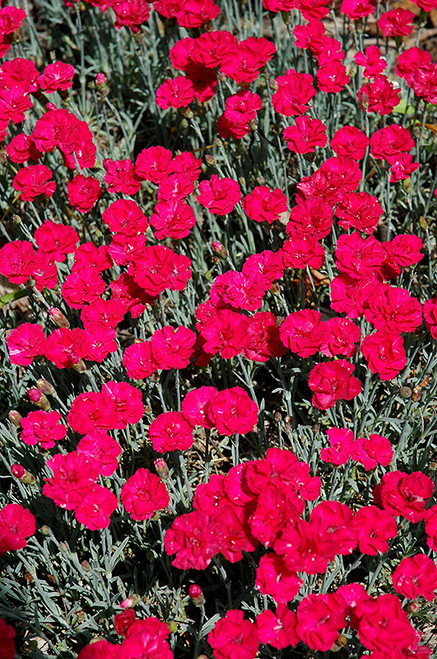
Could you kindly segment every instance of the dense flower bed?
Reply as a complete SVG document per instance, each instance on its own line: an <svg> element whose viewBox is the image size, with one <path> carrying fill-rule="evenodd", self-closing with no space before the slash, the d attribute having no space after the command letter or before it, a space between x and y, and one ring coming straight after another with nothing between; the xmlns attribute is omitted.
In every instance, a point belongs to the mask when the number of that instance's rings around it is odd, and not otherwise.
<svg viewBox="0 0 437 659"><path fill-rule="evenodd" d="M370 0L221 0L88 0L79 2L44 1L0 6L0 117L2 205L0 271L9 287L3 296L0 523L0 657L161 658L349 657L353 659L429 659L434 650L437 533L436 472L437 327L436 262L437 65L422 40L437 12L437 0L413 0L408 8Z"/></svg>

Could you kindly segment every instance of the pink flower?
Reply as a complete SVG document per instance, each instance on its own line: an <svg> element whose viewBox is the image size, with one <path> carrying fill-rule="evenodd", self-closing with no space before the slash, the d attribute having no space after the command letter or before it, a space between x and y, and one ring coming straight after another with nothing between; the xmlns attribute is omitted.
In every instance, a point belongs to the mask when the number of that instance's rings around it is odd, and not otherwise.
<svg viewBox="0 0 437 659"><path fill-rule="evenodd" d="M331 147L338 156L345 156L356 160L360 160L365 156L366 149L369 144L369 140L365 134L356 127L347 125L337 130L330 142Z"/></svg>
<svg viewBox="0 0 437 659"><path fill-rule="evenodd" d="M295 118L295 125L287 128L283 131L283 135L287 142L288 147L291 151L302 154L310 153L314 153L316 146L324 147L327 142L326 129L326 125L317 119L310 119L307 115Z"/></svg>
<svg viewBox="0 0 437 659"><path fill-rule="evenodd" d="M172 79L168 78L156 91L156 103L160 108L164 110L171 107L176 108L186 107L194 100L195 96L193 84L191 80L184 76L179 76Z"/></svg>
<svg viewBox="0 0 437 659"><path fill-rule="evenodd" d="M75 509L76 520L91 530L100 530L108 527L110 523L110 516L116 509L118 505L118 498L107 488L99 485L95 485L85 496Z"/></svg>
<svg viewBox="0 0 437 659"><path fill-rule="evenodd" d="M400 101L400 89L396 89L392 83L388 79L385 75L379 75L375 77L373 82L363 85L359 90L357 96L361 108L370 113L378 113L382 115L390 114Z"/></svg>
<svg viewBox="0 0 437 659"><path fill-rule="evenodd" d="M24 284L33 273L36 253L31 243L26 241L15 240L4 245L0 250L0 274L4 275L12 284Z"/></svg>
<svg viewBox="0 0 437 659"><path fill-rule="evenodd" d="M159 368L152 354L151 341L143 341L145 342L135 343L130 346L124 351L123 362L129 377L135 380L140 380L149 377Z"/></svg>
<svg viewBox="0 0 437 659"><path fill-rule="evenodd" d="M280 338L283 344L293 352L304 358L314 355L320 348L325 336L325 325L322 323L320 311L306 309L300 311L294 312L287 316L280 328Z"/></svg>
<svg viewBox="0 0 437 659"><path fill-rule="evenodd" d="M43 488L43 494L53 500L56 505L66 510L75 510L85 497L95 487L99 474L99 466L97 462L85 455L77 452L72 452L65 454L58 454L46 462L47 466L51 468L54 474L53 477L44 479L46 482Z"/></svg>
<svg viewBox="0 0 437 659"><path fill-rule="evenodd" d="M42 90L46 93L52 93L58 90L64 91L73 86L73 78L75 74L75 70L73 66L69 64L59 61L57 61L45 67L43 74L39 75L39 84Z"/></svg>
<svg viewBox="0 0 437 659"><path fill-rule="evenodd" d="M358 604L355 611L358 621L358 636L363 645L369 650L383 651L391 656L397 651L407 647L416 640L416 633L411 624L406 613L402 608L400 600L396 595L384 594L375 599L365 600Z"/></svg>
<svg viewBox="0 0 437 659"><path fill-rule="evenodd" d="M334 59L325 62L318 70L316 74L317 83L320 90L327 93L338 93L347 85L350 79L348 73L347 75L345 65Z"/></svg>
<svg viewBox="0 0 437 659"><path fill-rule="evenodd" d="M76 231L70 226L46 220L39 226L34 235L35 241L41 251L49 255L54 261L61 262L65 261L65 256L75 252L79 237Z"/></svg>
<svg viewBox="0 0 437 659"><path fill-rule="evenodd" d="M302 115L309 110L308 102L316 95L316 91L312 85L313 79L311 75L303 73L297 73L294 69L290 69L285 74L277 78L278 89L273 96L272 103L275 110L279 113L286 116L297 116Z"/></svg>
<svg viewBox="0 0 437 659"><path fill-rule="evenodd" d="M374 494L375 502L393 515L404 517L413 523L417 523L425 517L425 509L433 493L434 487L433 480L421 472L413 472L409 474L399 471L387 472L382 478L380 483L374 487Z"/></svg>
<svg viewBox="0 0 437 659"><path fill-rule="evenodd" d="M196 218L193 209L186 203L182 199L172 199L159 201L154 207L154 211L150 218L150 224L155 230L155 235L158 240L162 240L167 237L178 240L188 236L191 230L196 223Z"/></svg>
<svg viewBox="0 0 437 659"><path fill-rule="evenodd" d="M171 151L161 146L153 146L142 150L138 155L135 164L135 169L137 176L144 180L148 180L156 184L157 184L167 176L170 171L173 155Z"/></svg>
<svg viewBox="0 0 437 659"><path fill-rule="evenodd" d="M54 411L48 412L40 410L30 413L22 419L21 424L22 428L21 439L26 445L34 445L39 444L42 450L46 450L54 447L56 442L65 438L67 431L67 427L59 423L62 417L58 412Z"/></svg>
<svg viewBox="0 0 437 659"><path fill-rule="evenodd" d="M416 599L419 595L430 601L435 600L435 591L437 588L437 567L434 561L424 554L418 554L412 557L404 558L399 564L392 575L392 580L394 588L400 594L409 599Z"/></svg>
<svg viewBox="0 0 437 659"><path fill-rule="evenodd" d="M406 36L412 33L413 29L413 21L415 17L415 14L407 9L398 8L383 13L377 21L377 25L383 36L388 37Z"/></svg>
<svg viewBox="0 0 437 659"><path fill-rule="evenodd" d="M29 323L23 323L9 333L6 338L6 342L9 350L10 358L11 363L26 366L30 365L33 361L34 357L44 354L46 337L42 328L39 324Z"/></svg>
<svg viewBox="0 0 437 659"><path fill-rule="evenodd" d="M381 52L378 46L373 45L366 48L365 52L359 52L355 54L354 59L356 63L364 68L363 75L367 78L373 78L382 73L388 64L385 59L381 58Z"/></svg>
<svg viewBox="0 0 437 659"><path fill-rule="evenodd" d="M242 205L245 212L251 219L257 222L261 222L265 221L270 224L277 220L281 215L287 211L287 199L284 193L278 188L272 190L267 186L256 186L251 193L243 198Z"/></svg>
<svg viewBox="0 0 437 659"><path fill-rule="evenodd" d="M17 504L8 504L0 509L0 556L9 551L16 551L23 548L27 545L26 539L34 534L36 530L35 518L30 511Z"/></svg>
<svg viewBox="0 0 437 659"><path fill-rule="evenodd" d="M16 635L14 628L6 623L1 617L0 619L0 637L2 640L2 646L0 649L0 659L14 659L15 655L15 643L14 639Z"/></svg>
<svg viewBox="0 0 437 659"><path fill-rule="evenodd" d="M177 554L171 565L183 570L190 569L202 570L207 568L213 557L221 551L221 538L218 525L212 522L209 515L200 511L196 511L175 517L170 529L166 533L164 539L164 547L167 555Z"/></svg>
<svg viewBox="0 0 437 659"><path fill-rule="evenodd" d="M106 171L105 178L105 182L108 187L108 192L113 193L120 192L127 195L132 195L137 193L141 186L141 181L136 172L133 162L129 159L113 161L109 159L103 159L103 165Z"/></svg>
<svg viewBox="0 0 437 659"><path fill-rule="evenodd" d="M219 433L225 435L232 435L236 433L244 434L254 429L258 419L258 407L254 401L249 397L245 390L238 386L221 391L213 398L209 405L209 413L214 425Z"/></svg>
<svg viewBox="0 0 437 659"><path fill-rule="evenodd" d="M287 648L285 647L297 645L299 641L296 631L297 621L296 614L290 610L285 604L279 604L276 609L276 614L270 610L266 610L257 616L256 623L260 642L264 644L269 644L278 649Z"/></svg>
<svg viewBox="0 0 437 659"><path fill-rule="evenodd" d="M235 659L254 659L258 651L259 643L257 628L254 624L244 618L243 610L231 610L227 612L226 616L217 622L214 628L208 635L208 641L213 649L213 654L215 659L227 659L232 656Z"/></svg>
<svg viewBox="0 0 437 659"><path fill-rule="evenodd" d="M21 169L15 176L12 184L15 190L21 192L21 199L24 201L32 201L40 195L44 195L49 198L52 196L56 188L56 184L52 179L52 172L46 165L31 165Z"/></svg>
<svg viewBox="0 0 437 659"><path fill-rule="evenodd" d="M215 387L204 386L188 392L182 402L181 409L184 418L193 426L198 425L205 428L212 428L214 423L210 416L209 408L211 402L219 392Z"/></svg>
<svg viewBox="0 0 437 659"><path fill-rule="evenodd" d="M330 448L325 448L321 450L321 459L326 462L339 466L347 463L347 462L351 456L355 439L352 431L345 428L332 428L327 431L327 433L329 440Z"/></svg>
<svg viewBox="0 0 437 659"><path fill-rule="evenodd" d="M339 226L347 230L353 228L370 235L377 227L384 212L382 207L376 197L364 192L359 193L355 192L350 192L345 195L342 201L337 207L335 211L336 217L340 219Z"/></svg>
<svg viewBox="0 0 437 659"><path fill-rule="evenodd" d="M73 206L81 213L89 213L104 192L98 179L90 176L86 177L81 174L77 174L68 184L68 201Z"/></svg>
<svg viewBox="0 0 437 659"><path fill-rule="evenodd" d="M355 377L351 375L355 367L345 360L340 360L321 363L313 367L309 377L309 386L313 393L312 404L316 407L323 410L334 406L335 402L342 399L350 400L356 396L361 392L361 382Z"/></svg>
<svg viewBox="0 0 437 659"><path fill-rule="evenodd" d="M382 380L393 380L401 371L406 366L407 360L404 347L404 343L401 335L394 332L387 332L382 329L372 334L367 335L362 342L360 347L361 351L368 363L369 369L374 373L378 373Z"/></svg>
<svg viewBox="0 0 437 659"><path fill-rule="evenodd" d="M122 450L118 442L107 433L105 431L96 429L85 435L79 442L77 446L77 452L82 453L95 461L99 466L99 473L104 476L111 476L118 467L118 462L117 458L121 455Z"/></svg>
<svg viewBox="0 0 437 659"><path fill-rule="evenodd" d="M326 652L331 649L338 637L339 633L347 624L344 614L341 609L336 603L335 595L331 594L309 594L299 604L297 610L297 631L298 637L306 643L311 649Z"/></svg>
<svg viewBox="0 0 437 659"><path fill-rule="evenodd" d="M121 490L121 502L126 509L131 515L133 519L139 521L152 518L157 511L164 509L169 505L170 497L164 484L159 477L144 468L140 468L126 481Z"/></svg>
<svg viewBox="0 0 437 659"><path fill-rule="evenodd" d="M197 197L198 203L209 210L212 213L219 215L225 215L231 212L235 206L241 199L241 193L239 184L231 178L224 178L220 179L217 175L212 175L209 180L202 181L199 185L199 193Z"/></svg>
<svg viewBox="0 0 437 659"><path fill-rule="evenodd" d="M191 424L187 422L181 412L174 411L160 414L151 424L149 428L149 439L151 440L154 450L162 453L167 451L182 450L187 450L192 444L194 440L193 431Z"/></svg>
<svg viewBox="0 0 437 659"><path fill-rule="evenodd" d="M270 595L277 603L286 603L293 600L297 594L303 582L294 571L288 569L281 555L271 552L261 557L257 570L255 584L261 593L265 595Z"/></svg>
<svg viewBox="0 0 437 659"><path fill-rule="evenodd" d="M43 156L36 147L31 137L22 133L15 136L7 146L7 154L12 161L16 163L23 163L31 160L36 161Z"/></svg>

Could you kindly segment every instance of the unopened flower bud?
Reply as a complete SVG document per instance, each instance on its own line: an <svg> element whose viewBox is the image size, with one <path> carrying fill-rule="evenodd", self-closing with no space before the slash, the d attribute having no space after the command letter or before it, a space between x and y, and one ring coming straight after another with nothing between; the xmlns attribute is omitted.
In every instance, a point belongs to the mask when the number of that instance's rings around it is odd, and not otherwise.
<svg viewBox="0 0 437 659"><path fill-rule="evenodd" d="M20 427L22 418L22 415L16 410L11 410L8 415L9 419L16 427Z"/></svg>
<svg viewBox="0 0 437 659"><path fill-rule="evenodd" d="M278 282L274 282L270 288L271 289L269 289L272 294L276 295L280 293L280 287Z"/></svg>
<svg viewBox="0 0 437 659"><path fill-rule="evenodd" d="M412 394L412 391L410 387L408 386L402 386L399 391L399 394L402 399L407 399L411 398Z"/></svg>
<svg viewBox="0 0 437 659"><path fill-rule="evenodd" d="M403 180L402 182L402 186L405 192L408 194L411 192L412 187L411 183L411 179L409 176L408 178Z"/></svg>
<svg viewBox="0 0 437 659"><path fill-rule="evenodd" d="M166 480L168 479L170 475L169 468L167 464L163 459L159 458L157 459L156 459L154 463L156 471L158 475L161 479Z"/></svg>
<svg viewBox="0 0 437 659"><path fill-rule="evenodd" d="M79 359L76 363L72 365L72 367L76 372L80 373L84 373L87 369L85 362L84 363L83 359Z"/></svg>
<svg viewBox="0 0 437 659"><path fill-rule="evenodd" d="M212 155L208 154L206 154L205 157L205 161L208 165L213 166L217 165L216 164L216 160Z"/></svg>
<svg viewBox="0 0 437 659"><path fill-rule="evenodd" d="M34 388L30 388L27 393L29 400L36 406L40 409L47 411L50 409L50 403L45 394L40 391L41 390Z"/></svg>
<svg viewBox="0 0 437 659"><path fill-rule="evenodd" d="M268 83L269 87L272 91L277 91L278 87L278 84L275 78L270 78Z"/></svg>
<svg viewBox="0 0 437 659"><path fill-rule="evenodd" d="M430 223L424 216L420 216L419 219L419 224L422 229L426 230L429 228L430 224Z"/></svg>
<svg viewBox="0 0 437 659"><path fill-rule="evenodd" d="M69 328L70 324L68 320L62 312L58 309L52 306L49 311L50 318L55 324L59 328Z"/></svg>
<svg viewBox="0 0 437 659"><path fill-rule="evenodd" d="M340 634L331 649L331 652L335 653L338 652L347 645L347 639L344 635Z"/></svg>
<svg viewBox="0 0 437 659"><path fill-rule="evenodd" d="M419 609L420 608L418 603L414 600L409 602L405 605L404 610L407 614L411 614L416 613Z"/></svg>
<svg viewBox="0 0 437 659"><path fill-rule="evenodd" d="M211 246L215 254L224 258L228 258L229 254L226 248L218 241L213 241Z"/></svg>
<svg viewBox="0 0 437 659"><path fill-rule="evenodd" d="M138 604L140 602L141 598L138 594L133 594L124 600L120 603L120 607L124 609L127 608L132 608Z"/></svg>
<svg viewBox="0 0 437 659"><path fill-rule="evenodd" d="M187 119L189 119L193 118L194 114L192 110L188 107L184 108L179 108L179 110L183 116Z"/></svg>
<svg viewBox="0 0 437 659"><path fill-rule="evenodd" d="M367 94L363 91L360 98L360 104L363 108L366 111L369 105L369 98Z"/></svg>
<svg viewBox="0 0 437 659"><path fill-rule="evenodd" d="M205 598L202 589L197 584L193 584L189 587L188 592L193 604L198 607L204 606L205 602Z"/></svg>
<svg viewBox="0 0 437 659"><path fill-rule="evenodd" d="M178 623L174 620L173 620L168 623L170 631L170 633L176 633L178 629Z"/></svg>
<svg viewBox="0 0 437 659"><path fill-rule="evenodd" d="M35 477L21 465L16 463L11 466L11 471L12 475L18 479L21 483L33 485L36 481Z"/></svg>
<svg viewBox="0 0 437 659"><path fill-rule="evenodd" d="M42 378L36 382L36 385L39 391L46 395L53 395L55 392L53 385L46 380Z"/></svg>
<svg viewBox="0 0 437 659"><path fill-rule="evenodd" d="M49 526L48 525L44 525L40 527L39 530L42 535L46 536L50 535L51 531Z"/></svg>
<svg viewBox="0 0 437 659"><path fill-rule="evenodd" d="M84 571L89 571L91 566L90 567L90 563L86 560L84 560L81 562L81 566Z"/></svg>

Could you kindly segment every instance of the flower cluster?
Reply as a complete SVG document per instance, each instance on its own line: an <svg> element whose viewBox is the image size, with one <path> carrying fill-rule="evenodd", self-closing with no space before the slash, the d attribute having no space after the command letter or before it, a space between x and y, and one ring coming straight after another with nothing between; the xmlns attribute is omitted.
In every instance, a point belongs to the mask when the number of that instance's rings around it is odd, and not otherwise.
<svg viewBox="0 0 437 659"><path fill-rule="evenodd" d="M69 568L79 573L74 616L56 640L52 617L14 613L19 637L25 622L62 644L67 635L81 658L171 659L174 652L211 652L215 659L252 659L299 645L298 654L335 653L347 642L374 659L428 659L430 654L403 599L433 601L437 590L437 518L432 439L435 412L434 341L437 337L437 298L432 286L435 246L430 225L436 201L431 171L434 156L437 65L416 34L437 0L414 0L411 9L385 7L376 0L342 0L333 10L328 0L265 0L242 4L242 18L209 0L64 0L61 14L76 20L80 59L45 61L17 45L26 11L9 5L0 8L0 63L0 153L11 198L5 195L4 240L0 245L0 274L29 301L24 314L6 313L6 404L15 401L1 439L10 487L0 497L0 555L19 566L8 572L5 594L23 585L21 568L35 559L35 576L23 573L44 599L48 565L68 574L62 553L51 561L67 524L84 532ZM113 103L106 73L89 80L95 65L85 52L84 23L89 11L101 52L101 25L136 54L131 73L150 85L143 99L132 82L132 102L125 99L126 82L112 72L120 97ZM96 632L96 596L100 609L110 611L112 630L99 612L105 634L83 648L75 631ZM13 659L15 630L0 617L0 658ZM49 527L35 496L41 493L55 513ZM194 624L184 606L198 606L201 623L192 644ZM114 615L115 586L127 590L121 612ZM395 41L395 62L380 46L381 38ZM161 125L143 141L143 120ZM372 567L389 552L391 570ZM130 588L152 588L154 595L129 595ZM376 43L366 43L368 25L378 34ZM56 584L57 593L70 600L69 588ZM229 575L242 574L239 594ZM219 579L227 589L228 601L222 604ZM102 571L106 576L104 595L99 592ZM374 569L364 588L361 574ZM155 141L166 132L165 146ZM343 17L342 42L337 23Z"/></svg>

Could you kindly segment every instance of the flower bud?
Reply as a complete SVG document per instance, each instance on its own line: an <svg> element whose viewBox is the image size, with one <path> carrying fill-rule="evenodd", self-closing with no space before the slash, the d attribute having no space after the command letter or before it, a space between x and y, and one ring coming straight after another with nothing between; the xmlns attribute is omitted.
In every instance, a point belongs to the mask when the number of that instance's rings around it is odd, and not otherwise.
<svg viewBox="0 0 437 659"><path fill-rule="evenodd" d="M119 604L122 609L128 608L131 608L135 606L140 602L141 598L138 594L133 594Z"/></svg>
<svg viewBox="0 0 437 659"><path fill-rule="evenodd" d="M402 386L399 390L399 394L402 399L407 399L411 398L412 395L412 391L410 387L408 386Z"/></svg>
<svg viewBox="0 0 437 659"><path fill-rule="evenodd" d="M202 590L199 585L193 584L188 588L188 593L190 597L192 602L195 606L200 607L204 606L205 602L205 598Z"/></svg>
<svg viewBox="0 0 437 659"><path fill-rule="evenodd" d="M274 295L276 295L280 293L280 287L278 282L274 282L270 288L270 292Z"/></svg>
<svg viewBox="0 0 437 659"><path fill-rule="evenodd" d="M229 254L225 247L218 241L213 241L211 246L215 254L224 258L228 258Z"/></svg>
<svg viewBox="0 0 437 659"><path fill-rule="evenodd" d="M107 82L107 78L105 74L100 72L101 73L97 73L95 80L96 85L100 88L106 87L105 86Z"/></svg>
<svg viewBox="0 0 437 659"><path fill-rule="evenodd" d="M159 458L157 459L156 459L154 463L156 471L158 475L161 479L166 480L168 479L170 475L169 468L167 464L163 459Z"/></svg>
<svg viewBox="0 0 437 659"><path fill-rule="evenodd" d="M173 620L168 623L168 624L170 631L170 633L176 633L178 629L178 623L174 620Z"/></svg>
<svg viewBox="0 0 437 659"><path fill-rule="evenodd" d="M193 118L194 114L192 110L188 107L184 108L179 108L179 110L183 116L187 119L189 119Z"/></svg>
<svg viewBox="0 0 437 659"><path fill-rule="evenodd" d="M16 410L11 410L8 415L9 419L16 427L20 427L22 418L22 415Z"/></svg>
<svg viewBox="0 0 437 659"><path fill-rule="evenodd" d="M25 474L26 470L22 465L15 463L11 465L11 471L12 475L16 477L17 479L21 479Z"/></svg>
<svg viewBox="0 0 437 659"><path fill-rule="evenodd" d="M206 154L205 157L205 161L208 165L213 166L217 165L216 164L216 160L212 155L208 154Z"/></svg>
<svg viewBox="0 0 437 659"><path fill-rule="evenodd" d="M51 531L48 525L44 525L40 527L39 530L42 535L46 536L50 535Z"/></svg>
<svg viewBox="0 0 437 659"><path fill-rule="evenodd" d="M50 403L45 394L39 390L35 388L30 388L27 393L29 400L37 407L42 410L47 411L51 408Z"/></svg>
<svg viewBox="0 0 437 659"><path fill-rule="evenodd" d="M84 373L87 369L85 362L84 363L83 359L79 359L76 363L72 365L72 367L76 372L80 373Z"/></svg>
<svg viewBox="0 0 437 659"><path fill-rule="evenodd" d="M69 328L70 324L68 320L62 312L58 309L52 306L49 311L49 315L51 319L55 324L59 328Z"/></svg>
<svg viewBox="0 0 437 659"><path fill-rule="evenodd" d="M414 600L409 602L403 607L403 609L407 614L411 614L416 613L419 609L420 608L418 603Z"/></svg>
<svg viewBox="0 0 437 659"><path fill-rule="evenodd" d="M35 477L21 465L16 463L11 466L11 471L12 475L18 479L22 483L31 485L35 483L36 481Z"/></svg>
<svg viewBox="0 0 437 659"><path fill-rule="evenodd" d="M335 653L338 652L347 645L347 638L341 634L340 634L331 649L331 652Z"/></svg>
<svg viewBox="0 0 437 659"><path fill-rule="evenodd" d="M36 382L36 385L39 391L46 395L53 395L55 392L53 385L46 380L42 378Z"/></svg>

